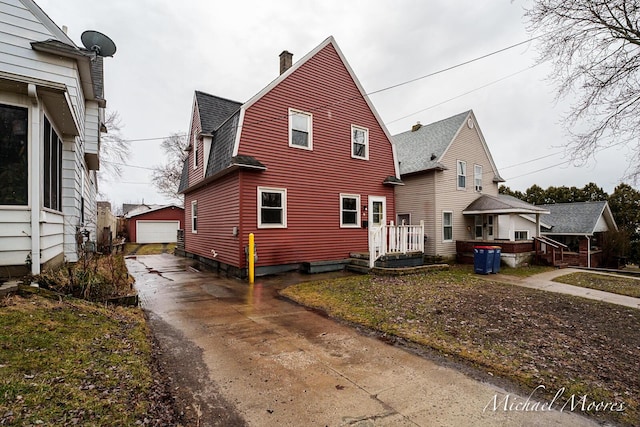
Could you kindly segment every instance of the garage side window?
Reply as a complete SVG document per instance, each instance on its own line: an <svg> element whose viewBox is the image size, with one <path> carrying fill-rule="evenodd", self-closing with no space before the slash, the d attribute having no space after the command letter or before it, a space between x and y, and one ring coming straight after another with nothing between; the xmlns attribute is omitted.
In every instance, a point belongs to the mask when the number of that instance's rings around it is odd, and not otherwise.
<svg viewBox="0 0 640 427"><path fill-rule="evenodd" d="M197 207L197 201L192 201L191 206L191 217L192 233L197 233L197 220L198 216Z"/></svg>

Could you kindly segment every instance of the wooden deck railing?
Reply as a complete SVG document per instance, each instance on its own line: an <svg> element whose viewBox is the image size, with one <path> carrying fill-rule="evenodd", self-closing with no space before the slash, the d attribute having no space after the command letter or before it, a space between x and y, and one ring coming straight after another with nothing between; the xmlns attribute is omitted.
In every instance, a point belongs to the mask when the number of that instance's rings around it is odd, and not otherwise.
<svg viewBox="0 0 640 427"><path fill-rule="evenodd" d="M369 267L373 268L376 260L385 255L392 253L424 252L424 221L420 221L420 225L394 225L392 220L389 225L384 225L380 227L372 227L369 232Z"/></svg>

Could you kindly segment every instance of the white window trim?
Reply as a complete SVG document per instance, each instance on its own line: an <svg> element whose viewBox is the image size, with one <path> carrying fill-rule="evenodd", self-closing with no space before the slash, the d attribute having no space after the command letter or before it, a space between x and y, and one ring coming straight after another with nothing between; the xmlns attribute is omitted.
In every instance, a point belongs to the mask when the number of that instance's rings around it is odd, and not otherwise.
<svg viewBox="0 0 640 427"><path fill-rule="evenodd" d="M483 187L482 183L483 179L483 169L482 165L479 165L475 164L474 167L474 188L476 192L482 192L482 187ZM478 179L479 181L479 186L478 183ZM478 174L478 170L479 168L479 172Z"/></svg>
<svg viewBox="0 0 640 427"><path fill-rule="evenodd" d="M194 135L193 144L193 153L194 157L193 164L193 168L194 170L198 168L198 140L197 136Z"/></svg>
<svg viewBox="0 0 640 427"><path fill-rule="evenodd" d="M411 225L411 220L412 218L411 213L397 213L396 215L397 225L403 225L400 220L400 217L403 216L408 216L409 218L409 222L404 224L405 225Z"/></svg>
<svg viewBox="0 0 640 427"><path fill-rule="evenodd" d="M351 125L351 147L350 145L351 153L351 157L355 159L364 160L369 160L369 129L364 127L355 125ZM364 131L365 135L365 139L364 143L365 147L365 154L363 157L354 155L354 146L355 142L353 138L353 134L355 129Z"/></svg>
<svg viewBox="0 0 640 427"><path fill-rule="evenodd" d="M191 202L191 231L193 234L197 234L197 220L198 216L197 209L197 200L195 200ZM196 214L194 216L194 205L195 207L195 212ZM194 219L196 225L194 229Z"/></svg>
<svg viewBox="0 0 640 427"><path fill-rule="evenodd" d="M443 211L442 214L442 241L445 242L453 242L453 211ZM451 228L451 239L445 239L445 234L444 229L445 231L445 226ZM445 214L450 214L451 216L451 222L450 226L446 226L445 224L444 217L445 219Z"/></svg>
<svg viewBox="0 0 640 427"><path fill-rule="evenodd" d="M361 224L360 220L361 216L361 200L360 195L354 194L340 194L340 204L339 208L340 218L340 228L360 228ZM356 224L343 224L343 199L346 198L356 199Z"/></svg>
<svg viewBox="0 0 640 427"><path fill-rule="evenodd" d="M514 241L517 241L530 240L529 237L529 230L515 230L514 233ZM516 237L516 233L524 233L526 234L526 238L524 239L517 239Z"/></svg>
<svg viewBox="0 0 640 427"><path fill-rule="evenodd" d="M290 147L311 151L313 150L313 115L310 113L295 109L289 108L288 113L289 120L288 127L288 142ZM297 114L307 116L308 120L308 146L304 146L293 144L292 138L293 122L293 116Z"/></svg>
<svg viewBox="0 0 640 427"><path fill-rule="evenodd" d="M456 186L458 190L466 190L467 177L467 173L466 162L461 160L457 160L456 163ZM465 178L465 186L460 186L460 177L462 176L466 177ZM460 165L464 166L463 167L463 172L461 175L460 171Z"/></svg>
<svg viewBox="0 0 640 427"><path fill-rule="evenodd" d="M287 189L283 188L257 187L257 218L258 228L263 229L278 229L287 228ZM282 196L282 224L262 224L261 216L262 202L262 198L261 196L263 192L276 193L280 193Z"/></svg>

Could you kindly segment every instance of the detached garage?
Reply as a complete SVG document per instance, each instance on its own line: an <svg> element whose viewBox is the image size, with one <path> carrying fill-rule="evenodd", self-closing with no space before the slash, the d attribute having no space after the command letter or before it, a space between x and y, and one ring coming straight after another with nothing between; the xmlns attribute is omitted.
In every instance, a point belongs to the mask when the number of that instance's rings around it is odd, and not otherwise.
<svg viewBox="0 0 640 427"><path fill-rule="evenodd" d="M174 205L168 205L141 211L137 210L135 213L128 215L128 221L129 241L139 243L175 243L177 240L177 230L184 228L184 208Z"/></svg>

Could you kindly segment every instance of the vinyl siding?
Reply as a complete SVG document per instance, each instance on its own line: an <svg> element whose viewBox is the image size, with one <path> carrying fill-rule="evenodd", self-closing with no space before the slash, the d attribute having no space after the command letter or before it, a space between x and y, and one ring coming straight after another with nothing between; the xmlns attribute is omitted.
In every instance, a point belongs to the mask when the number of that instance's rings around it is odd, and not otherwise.
<svg viewBox="0 0 640 427"><path fill-rule="evenodd" d="M462 211L481 194L498 196L498 184L493 182L495 174L489 158L484 148L475 122L473 128L469 128L465 122L461 127L453 141L443 156L442 162L448 169L437 175L437 180L436 184L438 193L436 204L436 231L437 239L435 247L437 255L450 256L457 254L455 240L467 240L473 238L474 226L473 217L465 218ZM442 211L453 211L453 242L442 242L442 215ZM465 161L467 166L466 175L466 190L457 190L457 160ZM474 188L474 165L481 165L483 169L482 193L476 192ZM471 226L471 232L466 228Z"/></svg>
<svg viewBox="0 0 640 427"><path fill-rule="evenodd" d="M95 175L87 172L84 157L85 147L94 154L98 153L99 121L99 107L95 101L88 102L86 107L77 64L75 60L32 50L31 42L58 39L68 43L68 39L37 9L31 10L19 0L0 0L0 72L4 79L10 79L12 74L33 79L36 84L49 82L66 87L72 111L79 126L79 137L64 136L59 130L54 119L47 115L63 141L62 182L62 213L41 210L40 219L42 263L64 254L68 261L77 261L76 238L77 229L82 226L80 222L81 176L85 175L85 209L88 228L92 233L91 240L95 239L96 194L97 190ZM0 255L0 265L23 264L27 254L31 252L30 238L24 236L23 231L31 228L28 211L23 223L13 223L11 218L13 214L0 210L0 229L10 224L14 231L13 240L20 242L19 249L11 259ZM45 101L34 107L26 96L26 85L22 83L2 88L16 93L0 92L0 103L18 99L20 104L30 109L29 127L34 122L32 117L38 117L41 128L46 110ZM34 144L42 144L41 129L38 141L33 141L31 128L29 132L30 161L42 161L31 156ZM5 235L0 246L9 245ZM85 134L85 121L89 124ZM40 177L30 177L29 179L43 179Z"/></svg>
<svg viewBox="0 0 640 427"><path fill-rule="evenodd" d="M239 174L235 173L226 176L212 184L192 192L185 194L185 210L184 223L186 251L208 258L212 258L212 249L218 254L215 260L234 266L244 266L240 256L241 246L239 237L233 236L233 227L240 227L239 189ZM197 234L192 233L192 203L196 199L198 204Z"/></svg>
<svg viewBox="0 0 640 427"><path fill-rule="evenodd" d="M252 155L266 165L267 170L260 173L243 173L242 198L242 245L246 245L248 233L255 233L258 246L258 266L276 265L346 258L350 251L367 251L367 229L340 228L340 193L359 194L362 207L367 205L369 196L386 196L387 220L395 218L393 188L381 185L384 179L395 173L391 144L360 93L334 48L329 44L249 108L245 112L238 154ZM258 186L287 189L287 229L257 229L257 190ZM313 114L313 151L288 146L288 108ZM369 132L369 160L351 159L351 125L367 128Z"/></svg>
<svg viewBox="0 0 640 427"><path fill-rule="evenodd" d="M193 185L203 179L205 169L204 168L204 157L203 155L204 149L202 141L197 141L197 136L202 130L200 117L196 99L194 95L193 110L189 136L192 147L188 157L188 170L189 186ZM194 170L194 154L198 157L197 161L198 167ZM198 143L198 148L196 152L193 148L193 144Z"/></svg>
<svg viewBox="0 0 640 427"><path fill-rule="evenodd" d="M396 209L398 214L411 214L411 224L417 225L421 221L425 221L425 234L427 237L425 253L435 255L436 253L436 237L438 234L436 231L436 221L434 208L436 204L436 196L435 176L441 172L430 171L420 174L402 177L405 186L397 186L395 189Z"/></svg>

